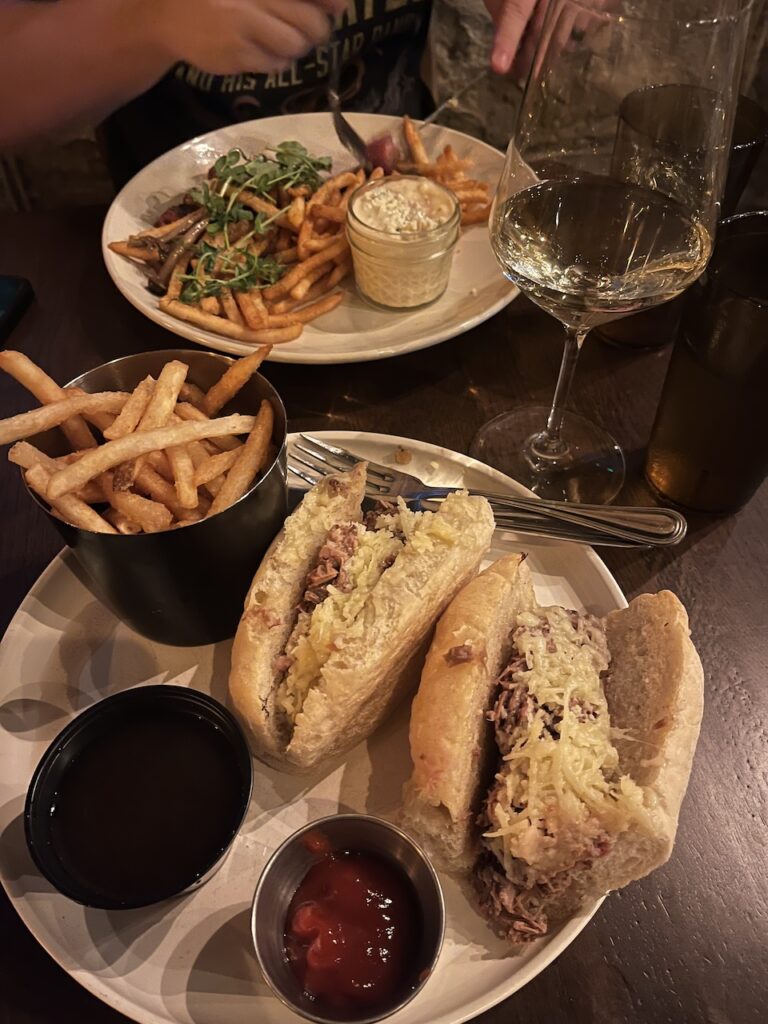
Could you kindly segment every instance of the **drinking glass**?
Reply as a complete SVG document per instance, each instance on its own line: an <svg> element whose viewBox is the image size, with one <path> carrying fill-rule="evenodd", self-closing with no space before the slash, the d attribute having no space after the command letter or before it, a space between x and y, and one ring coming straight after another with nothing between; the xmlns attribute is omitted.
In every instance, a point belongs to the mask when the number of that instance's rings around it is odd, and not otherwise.
<svg viewBox="0 0 768 1024"><path fill-rule="evenodd" d="M720 224L713 256L706 272L685 296L682 320L674 346L647 453L646 478L663 499L693 510L717 513L735 511L746 503L768 473L768 243L768 210L736 215Z"/></svg>
<svg viewBox="0 0 768 1024"><path fill-rule="evenodd" d="M523 407L500 415L479 430L470 453L513 476L543 497L595 503L609 502L622 487L625 460L619 446L604 428L565 409L579 353L590 328L673 299L699 276L709 260L725 177L750 7L747 0L551 0L493 206L490 229L492 246L503 271L526 295L565 326L565 350L551 408ZM692 137L670 154L649 152L642 161L615 166L612 159L623 98L642 87L681 83L707 91L713 102Z"/></svg>

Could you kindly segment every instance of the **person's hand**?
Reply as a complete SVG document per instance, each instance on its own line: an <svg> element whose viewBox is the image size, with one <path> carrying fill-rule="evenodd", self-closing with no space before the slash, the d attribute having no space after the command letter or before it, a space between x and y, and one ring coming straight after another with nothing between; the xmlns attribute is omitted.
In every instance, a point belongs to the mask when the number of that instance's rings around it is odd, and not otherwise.
<svg viewBox="0 0 768 1024"><path fill-rule="evenodd" d="M215 74L268 73L279 71L320 43L328 39L333 29L333 19L346 8L346 0L194 0L153 0L151 17L172 61L185 61L206 72Z"/></svg>
<svg viewBox="0 0 768 1024"><path fill-rule="evenodd" d="M522 40L529 24L536 15L539 22L543 22L544 4L537 4L537 0L484 0L495 26L494 40L491 55L491 67L497 74L504 75L508 74L512 68Z"/></svg>

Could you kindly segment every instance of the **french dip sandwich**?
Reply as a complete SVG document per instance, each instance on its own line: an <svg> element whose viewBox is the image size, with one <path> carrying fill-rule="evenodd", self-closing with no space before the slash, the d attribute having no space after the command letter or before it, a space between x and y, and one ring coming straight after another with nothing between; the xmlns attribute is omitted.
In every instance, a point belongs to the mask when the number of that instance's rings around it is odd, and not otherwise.
<svg viewBox="0 0 768 1024"><path fill-rule="evenodd" d="M413 773L404 793L405 821L444 866L470 874L479 908L497 932L517 946L539 937L585 903L651 872L669 858L697 741L703 706L703 670L690 638L686 611L671 592L641 596L604 619L558 607L538 607L524 555L500 559L470 582L455 598L438 623L411 712L410 738Z"/></svg>
<svg viewBox="0 0 768 1024"><path fill-rule="evenodd" d="M256 755L276 767L297 771L312 769L326 759L347 750L372 733L396 702L416 683L433 625L459 589L476 573L495 527L488 501L462 493L449 495L437 512L413 513L402 503L383 512L362 513L366 467L362 462L350 472L326 477L313 487L289 518L254 576L233 646L229 689L235 708L249 726Z"/></svg>

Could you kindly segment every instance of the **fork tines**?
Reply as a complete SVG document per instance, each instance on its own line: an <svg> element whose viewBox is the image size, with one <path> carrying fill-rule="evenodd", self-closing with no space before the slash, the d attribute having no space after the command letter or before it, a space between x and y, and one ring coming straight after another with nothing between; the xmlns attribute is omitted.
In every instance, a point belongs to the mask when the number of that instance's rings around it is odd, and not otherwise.
<svg viewBox="0 0 768 1024"><path fill-rule="evenodd" d="M294 448L324 464L329 466L335 471L348 469L365 460L344 449L339 448L312 436L301 433L300 436L303 441L320 451L315 451L298 443L294 443ZM368 481L373 486L376 480L380 480L385 483L393 483L395 478L392 474L379 468L374 468L369 465L367 472ZM327 456L333 456L335 461Z"/></svg>

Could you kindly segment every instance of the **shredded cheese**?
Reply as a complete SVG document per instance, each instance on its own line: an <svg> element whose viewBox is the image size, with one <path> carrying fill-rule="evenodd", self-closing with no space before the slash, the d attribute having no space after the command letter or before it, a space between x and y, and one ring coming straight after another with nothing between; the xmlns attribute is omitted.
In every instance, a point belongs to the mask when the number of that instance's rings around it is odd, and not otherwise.
<svg viewBox="0 0 768 1024"><path fill-rule="evenodd" d="M591 842L599 844L609 829L612 834L626 828L631 820L642 820L647 814L640 788L628 777L617 778L618 754L612 743L610 718L600 676L608 668L609 654L601 625L589 616L578 616L556 606L520 615L514 635L516 648L526 664L511 676L514 682L525 686L529 701L525 728L518 727L497 779L503 798L493 801L489 811L491 826L484 836L506 867L514 857L522 860L540 872L552 873L569 869L583 857Z"/></svg>

